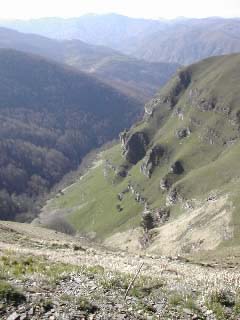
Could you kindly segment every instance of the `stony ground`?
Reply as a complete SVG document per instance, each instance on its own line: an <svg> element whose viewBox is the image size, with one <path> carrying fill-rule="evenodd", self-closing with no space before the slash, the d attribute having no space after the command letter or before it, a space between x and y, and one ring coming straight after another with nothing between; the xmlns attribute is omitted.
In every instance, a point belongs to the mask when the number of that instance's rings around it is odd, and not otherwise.
<svg viewBox="0 0 240 320"><path fill-rule="evenodd" d="M238 264L212 265L206 265L194 263L180 257L175 258L129 254L125 252L118 252L87 243L81 239L71 238L55 232L18 224L0 223L0 320L53 319L171 319L240 319L240 276ZM141 264L142 268L133 285L126 296L126 290Z"/></svg>

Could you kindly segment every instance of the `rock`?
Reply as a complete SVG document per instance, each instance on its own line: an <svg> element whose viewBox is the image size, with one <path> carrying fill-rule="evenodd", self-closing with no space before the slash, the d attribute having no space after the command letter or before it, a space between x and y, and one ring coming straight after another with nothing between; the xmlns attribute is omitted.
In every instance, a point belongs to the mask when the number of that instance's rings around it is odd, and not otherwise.
<svg viewBox="0 0 240 320"><path fill-rule="evenodd" d="M145 132L136 132L130 135L125 131L124 132L120 134L120 139L122 146L122 153L126 160L132 164L135 164L142 159L143 159L146 153L147 147L149 140Z"/></svg>
<svg viewBox="0 0 240 320"><path fill-rule="evenodd" d="M124 194L122 192L118 194L117 197L119 201L122 201L123 200L123 196Z"/></svg>
<svg viewBox="0 0 240 320"><path fill-rule="evenodd" d="M19 320L20 319L20 315L16 312L12 313L7 319L8 320Z"/></svg>
<svg viewBox="0 0 240 320"><path fill-rule="evenodd" d="M174 110L173 115L176 116L181 120L185 119L184 118L184 115L181 107L178 107Z"/></svg>
<svg viewBox="0 0 240 320"><path fill-rule="evenodd" d="M160 146L155 146L147 152L146 156L144 157L143 162L140 169L143 174L149 178L150 178L153 172L155 167L159 165L160 158L162 157L164 153L164 149Z"/></svg>
<svg viewBox="0 0 240 320"><path fill-rule="evenodd" d="M128 173L125 169L120 169L122 170L117 171L117 175L120 177L124 178L127 177Z"/></svg>
<svg viewBox="0 0 240 320"><path fill-rule="evenodd" d="M21 313L25 312L25 310L26 310L24 306L19 306L17 310L20 314Z"/></svg>
<svg viewBox="0 0 240 320"><path fill-rule="evenodd" d="M170 214L170 209L168 208L158 208L160 209L156 209L155 214L156 214L156 218L158 222L159 223L163 224L167 222L169 220Z"/></svg>
<svg viewBox="0 0 240 320"><path fill-rule="evenodd" d="M152 229L156 226L156 220L154 216L154 212L151 210L147 208L146 207L142 213L142 220L141 224L145 231L146 229L146 231Z"/></svg>
<svg viewBox="0 0 240 320"><path fill-rule="evenodd" d="M191 315L193 314L192 310L191 310L187 308L183 308L183 312L186 314Z"/></svg>
<svg viewBox="0 0 240 320"><path fill-rule="evenodd" d="M160 180L160 189L165 190L163 191L168 190L169 190L169 186L170 187L167 179L165 178L164 178Z"/></svg>
<svg viewBox="0 0 240 320"><path fill-rule="evenodd" d="M121 146L124 147L126 143L128 136L128 130L125 129L124 131L119 134L119 138L121 143Z"/></svg>
<svg viewBox="0 0 240 320"><path fill-rule="evenodd" d="M179 128L176 132L176 136L178 139L182 139L188 137L190 134L190 129L188 128L181 128L180 130Z"/></svg>
<svg viewBox="0 0 240 320"><path fill-rule="evenodd" d="M178 194L176 189L174 189L170 191L166 199L166 204L167 206L172 205L176 203L178 199Z"/></svg>
<svg viewBox="0 0 240 320"><path fill-rule="evenodd" d="M135 200L136 202L140 202L141 198L141 196L139 192L137 192L135 196Z"/></svg>
<svg viewBox="0 0 240 320"><path fill-rule="evenodd" d="M144 109L145 113L145 115L150 116L154 115L153 114L153 107L154 103L153 101L151 105L149 104L150 105L145 105Z"/></svg>
<svg viewBox="0 0 240 320"><path fill-rule="evenodd" d="M156 310L157 313L161 313L164 308L165 308L166 302L164 302L160 303L154 304L154 306Z"/></svg>
<svg viewBox="0 0 240 320"><path fill-rule="evenodd" d="M33 314L34 316L34 308L33 307L28 311L28 315L32 316Z"/></svg>
<svg viewBox="0 0 240 320"><path fill-rule="evenodd" d="M205 314L207 316L209 316L213 314L213 311L211 310L207 310Z"/></svg>
<svg viewBox="0 0 240 320"><path fill-rule="evenodd" d="M179 175L177 174L182 174L184 171L184 169L180 161L176 161L171 167L171 170L170 168L171 173L175 174Z"/></svg>
<svg viewBox="0 0 240 320"><path fill-rule="evenodd" d="M213 98L209 100L208 100L204 98L202 99L198 102L198 108L202 111L209 111L213 110L216 106L216 100Z"/></svg>
<svg viewBox="0 0 240 320"><path fill-rule="evenodd" d="M86 251L86 249L79 245L75 244L74 244L72 248L74 252L75 251Z"/></svg>
<svg viewBox="0 0 240 320"><path fill-rule="evenodd" d="M191 81L191 75L190 71L185 69L186 70L180 70L178 73L177 77L174 78L174 82L170 90L167 95L162 97L162 103L169 105L170 108L173 108L176 104L178 102L180 94L185 90L186 90L189 85Z"/></svg>
<svg viewBox="0 0 240 320"><path fill-rule="evenodd" d="M122 209L121 205L117 204L116 207L117 211L119 212L123 211L123 207Z"/></svg>

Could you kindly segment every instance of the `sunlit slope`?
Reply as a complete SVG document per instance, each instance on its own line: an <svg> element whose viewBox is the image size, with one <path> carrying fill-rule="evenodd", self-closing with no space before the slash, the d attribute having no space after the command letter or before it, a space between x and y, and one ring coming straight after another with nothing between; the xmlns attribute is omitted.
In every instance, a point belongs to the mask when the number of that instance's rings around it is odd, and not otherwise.
<svg viewBox="0 0 240 320"><path fill-rule="evenodd" d="M239 216L240 166L239 162L240 142L240 54L211 58L181 70L153 100L145 106L146 112L143 120L127 132L121 134L121 144L110 149L102 154L102 163L74 186L66 191L64 195L57 198L51 203L52 207L70 209L67 218L79 231L93 231L101 237L131 228L140 222L144 226L143 232L147 233L149 250L159 250L164 252L165 245L169 252L190 251L194 249L214 249L222 243L233 245L239 243ZM182 226L175 234L170 233L178 224ZM150 216L151 223L146 225L146 211Z"/></svg>

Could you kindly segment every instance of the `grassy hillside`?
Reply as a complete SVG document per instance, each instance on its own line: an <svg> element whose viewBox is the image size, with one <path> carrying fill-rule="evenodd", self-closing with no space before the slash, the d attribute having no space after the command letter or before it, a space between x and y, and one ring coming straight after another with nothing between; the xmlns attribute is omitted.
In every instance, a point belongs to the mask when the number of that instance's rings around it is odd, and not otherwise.
<svg viewBox="0 0 240 320"><path fill-rule="evenodd" d="M149 250L166 254L214 249L223 245L235 246L240 243L239 235L240 219L239 213L240 203L238 199L240 183L238 154L240 150L240 136L239 103L240 99L239 70L240 54L211 58L181 70L159 93L156 98L146 105L144 119L127 132L121 133L121 143L99 155L101 161L85 176L61 195L49 202L45 210L46 214L58 211L78 230L84 233L95 232L97 237L103 239L111 237L108 243L118 246L128 247L135 246L136 235ZM137 225L141 220L142 227L132 231Z"/></svg>
<svg viewBox="0 0 240 320"><path fill-rule="evenodd" d="M27 34L18 32L14 30L4 28L0 28L0 48L9 48L33 54L37 54L49 59L72 66L77 69L91 74L95 76L119 90L125 94L130 95L142 102L149 100L156 93L160 86L163 86L175 72L179 65L168 63L152 63L137 59L123 54L115 50L106 47L88 44L78 40L70 40L60 41L33 34Z"/></svg>
<svg viewBox="0 0 240 320"><path fill-rule="evenodd" d="M0 217L6 219L13 219L17 213L27 211L31 203L30 199L34 199L48 191L50 187L60 180L64 174L77 167L86 153L95 148L116 137L121 130L130 126L139 114L142 106L135 100L120 93L111 87L90 76L67 67L44 59L40 57L12 50L2 49L0 53L0 200Z"/></svg>

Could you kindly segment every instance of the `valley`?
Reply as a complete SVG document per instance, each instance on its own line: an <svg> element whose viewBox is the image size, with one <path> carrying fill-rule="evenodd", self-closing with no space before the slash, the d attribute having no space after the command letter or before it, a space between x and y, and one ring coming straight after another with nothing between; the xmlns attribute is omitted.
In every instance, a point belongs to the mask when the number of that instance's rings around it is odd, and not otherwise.
<svg viewBox="0 0 240 320"><path fill-rule="evenodd" d="M234 80L234 74L239 77L237 68L239 55L234 55L209 59L181 70L171 82L149 103L145 107L144 119L129 130L120 134L120 143L99 154L98 166L94 167L71 187L57 195L43 210L47 215L52 212L62 213L68 223L75 227L76 231L119 248L139 253L143 247L150 252L165 254L169 253L176 254L190 253L205 250L219 250L237 245L239 237L238 194L239 190L238 161L236 156L239 151L239 130L238 111L239 89L232 90L229 96L226 84L229 73ZM207 75L211 85L206 87ZM214 67L221 65L221 69ZM235 77L234 84L238 83Z"/></svg>
<svg viewBox="0 0 240 320"><path fill-rule="evenodd" d="M240 175L239 171L240 139L240 19L231 14L222 16L200 15L204 2L196 15L198 3L194 9L194 17L150 18L147 12L154 4L141 2L134 8L134 18L117 13L106 13L102 0L100 14L84 14L82 3L69 1L63 16L54 8L57 17L31 15L27 18L9 20L0 18L0 320L240 320ZM67 13L70 7L83 9L78 17ZM165 3L150 16L159 16L170 3ZM142 5L145 11L141 18L135 18ZM171 12L182 11L171 5ZM32 2L23 8L30 10ZM211 12L209 2L205 12ZM56 6L62 8L64 1Z"/></svg>
<svg viewBox="0 0 240 320"><path fill-rule="evenodd" d="M131 125L141 112L142 106L138 101L117 91L111 87L88 75L65 66L45 59L41 57L9 49L1 49L0 54L0 91L1 95L0 102L0 121L1 125L0 146L1 153L0 168L0 204L1 208L0 215L1 219L16 219L22 214L29 213L31 217L25 216L25 220L32 217L32 202L49 191L52 186L58 182L68 172L77 168L84 156L93 149L116 137L120 130ZM114 128L111 123L115 123Z"/></svg>

